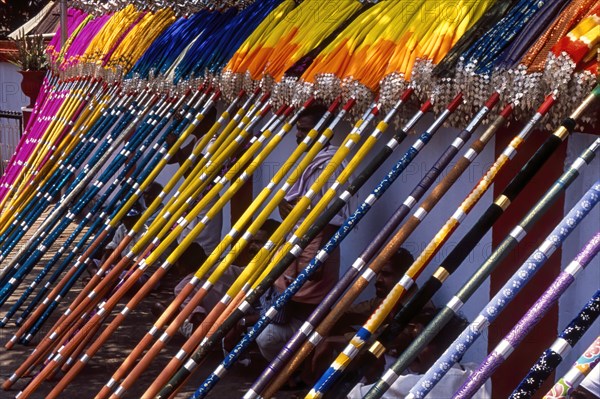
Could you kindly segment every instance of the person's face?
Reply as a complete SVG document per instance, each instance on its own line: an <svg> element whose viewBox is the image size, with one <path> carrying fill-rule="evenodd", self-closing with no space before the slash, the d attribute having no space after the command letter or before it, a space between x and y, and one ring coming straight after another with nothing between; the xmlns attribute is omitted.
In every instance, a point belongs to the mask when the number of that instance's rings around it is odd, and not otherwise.
<svg viewBox="0 0 600 399"><path fill-rule="evenodd" d="M316 125L316 121L312 117L308 116L304 116L299 118L296 124L296 130L297 128L296 137L296 141L298 145L302 142L307 135L310 130Z"/></svg>
<svg viewBox="0 0 600 399"><path fill-rule="evenodd" d="M269 237L267 232L263 230L259 230L251 239L248 245L248 254L252 259L260 250L266 243Z"/></svg>
<svg viewBox="0 0 600 399"><path fill-rule="evenodd" d="M250 240L244 251L240 254L239 258L240 266L246 266L256 255L265 244L269 237L267 232L263 230L259 230Z"/></svg>
<svg viewBox="0 0 600 399"><path fill-rule="evenodd" d="M376 296L379 298L385 298L387 295L398 281L399 279L398 273L394 271L394 269L391 263L386 263L378 275L375 284Z"/></svg>

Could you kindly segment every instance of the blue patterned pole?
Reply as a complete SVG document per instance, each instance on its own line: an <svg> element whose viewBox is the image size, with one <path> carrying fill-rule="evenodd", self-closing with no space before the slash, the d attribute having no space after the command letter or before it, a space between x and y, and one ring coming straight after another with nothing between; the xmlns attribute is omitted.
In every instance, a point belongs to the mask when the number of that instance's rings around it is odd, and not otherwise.
<svg viewBox="0 0 600 399"><path fill-rule="evenodd" d="M509 399L524 399L531 398L544 382L552 373L571 349L577 343L593 324L600 314L600 290L598 290L577 315L561 333L551 346L545 351L531 368L529 372L510 395Z"/></svg>
<svg viewBox="0 0 600 399"><path fill-rule="evenodd" d="M528 311L500 342L496 347L462 385L454 396L456 398L467 398L475 394L493 373L508 357L558 300L560 297L597 254L600 247L600 232L597 232L594 236L584 247L574 260L565 268Z"/></svg>
<svg viewBox="0 0 600 399"><path fill-rule="evenodd" d="M597 181L583 196L542 243L524 263L474 320L461 334L419 381L407 397L411 399L418 398L424 398L427 394L442 378L455 362L457 362L487 327L509 303L512 299L543 265L551 254L561 245L564 240L593 208L600 198L600 181ZM427 327L415 342L429 342L435 334L431 334L437 325L436 320L443 317L445 313L455 314L462 307L463 301L459 292ZM382 394L395 380L392 375L397 375L394 365L371 390ZM471 283L467 282L461 291ZM476 274L481 273L481 268ZM368 396L372 398L377 396Z"/></svg>

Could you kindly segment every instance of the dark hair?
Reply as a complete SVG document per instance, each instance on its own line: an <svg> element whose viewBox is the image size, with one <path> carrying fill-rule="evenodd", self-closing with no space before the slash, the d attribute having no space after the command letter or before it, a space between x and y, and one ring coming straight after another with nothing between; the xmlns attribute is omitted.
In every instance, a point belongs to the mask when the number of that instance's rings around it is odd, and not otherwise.
<svg viewBox="0 0 600 399"><path fill-rule="evenodd" d="M280 222L277 221L273 219L267 219L262 226L261 229L267 232L270 237L276 230L280 225Z"/></svg>
<svg viewBox="0 0 600 399"><path fill-rule="evenodd" d="M157 182L153 182L149 184L145 191L146 194L150 194L156 196L162 191L163 187L160 183Z"/></svg>
<svg viewBox="0 0 600 399"><path fill-rule="evenodd" d="M414 262L414 258L412 254L406 249L401 247L390 257L390 262L393 266L393 270L399 274L404 274L408 269Z"/></svg>
<svg viewBox="0 0 600 399"><path fill-rule="evenodd" d="M469 324L467 320L460 316L454 315L439 333L435 337L430 344L434 345L439 352L440 356L445 350L459 335Z"/></svg>
<svg viewBox="0 0 600 399"><path fill-rule="evenodd" d="M328 108L321 104L313 104L305 109L299 113L298 118L310 118L315 126L318 121L324 115Z"/></svg>
<svg viewBox="0 0 600 399"><path fill-rule="evenodd" d="M196 242L192 242L190 245L181 256L178 261L179 270L186 274L193 273L207 260L207 256L202 246Z"/></svg>

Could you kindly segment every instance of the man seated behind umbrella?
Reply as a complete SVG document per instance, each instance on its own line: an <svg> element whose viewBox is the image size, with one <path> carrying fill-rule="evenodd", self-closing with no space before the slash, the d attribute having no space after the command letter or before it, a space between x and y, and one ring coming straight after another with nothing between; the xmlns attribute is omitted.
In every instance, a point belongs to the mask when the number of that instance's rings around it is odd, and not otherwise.
<svg viewBox="0 0 600 399"><path fill-rule="evenodd" d="M257 343L263 356L269 361L273 359L282 347L323 299L329 291L336 283L339 276L340 252L338 247L297 293L288 304L282 312L289 317L283 317L280 323L272 323L257 337ZM287 287L315 256L319 250L337 230L349 215L349 207L345 206L322 230L308 245L300 255L276 281L274 285L278 292L283 292ZM296 203L308 190L327 166L338 148L328 142L308 166L297 181L291 186L284 200L279 206L279 212L283 220L287 217ZM296 125L297 129L296 140L299 145L310 130L316 125L327 109L321 105L315 105L304 110L300 115ZM316 204L339 175L345 166L345 162L341 164L319 192L316 192L311 203ZM300 218L293 231L301 224L304 218Z"/></svg>
<svg viewBox="0 0 600 399"><path fill-rule="evenodd" d="M110 256L118 247L143 214L142 206L136 202L126 214L123 218L121 222L117 227L110 242L107 243L102 252L101 259L93 259L93 267L88 267L88 271L90 275L95 274L100 266L105 263ZM111 267L119 263L122 257L128 254L134 246L139 238L145 231L141 231L120 253L116 258L112 264ZM142 285L148 280L148 276L145 272L137 281L138 287ZM124 270L119 277L124 278L128 273Z"/></svg>
<svg viewBox="0 0 600 399"><path fill-rule="evenodd" d="M271 234L278 228L279 222L269 218L251 239L245 249L236 260L237 265L233 264L229 266L221 277L214 285L204 298L201 305L195 307L193 312L188 319L180 329L182 335L189 337L194 330L221 299L229 288L242 272L244 268L266 242ZM184 253L178 261L176 265L176 270L185 276L177 285L174 289L174 295L177 296L191 279L198 268L203 264L207 257L203 249L194 241ZM192 293L182 304L181 308L185 307L193 295ZM218 263L204 276L208 278ZM203 279L195 288L200 288L206 279ZM155 313L162 309L154 309Z"/></svg>
<svg viewBox="0 0 600 399"><path fill-rule="evenodd" d="M455 315L449 322L433 339L430 343L423 348L402 375L396 380L382 397L387 399L404 398L426 372L469 324L464 318ZM450 398L462 385L478 365L474 363L465 363L460 360L449 369L447 373L431 391L427 397L432 398ZM425 310L413 318L400 335L398 339L401 344L395 348L397 356L407 347L410 342L414 341L435 316L439 310L434 308ZM373 387L359 382L348 395L348 399L362 398ZM474 394L473 399L491 399L491 381L489 380ZM378 370L369 370L367 382L372 383L383 374L384 369L383 364L375 364L370 367L379 368ZM396 359L390 359L392 363Z"/></svg>

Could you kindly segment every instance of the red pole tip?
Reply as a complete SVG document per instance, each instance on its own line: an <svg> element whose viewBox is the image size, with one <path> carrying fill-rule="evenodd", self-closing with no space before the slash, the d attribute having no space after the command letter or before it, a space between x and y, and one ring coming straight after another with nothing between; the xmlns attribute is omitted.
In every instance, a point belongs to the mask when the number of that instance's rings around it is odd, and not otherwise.
<svg viewBox="0 0 600 399"><path fill-rule="evenodd" d="M222 93L220 89L217 89L214 94L213 97L213 98L215 101L220 97Z"/></svg>
<svg viewBox="0 0 600 399"><path fill-rule="evenodd" d="M264 117L271 109L273 107L269 104L263 111L261 115Z"/></svg>
<svg viewBox="0 0 600 399"><path fill-rule="evenodd" d="M501 116L505 118L508 118L512 112L513 111L513 107L511 103L508 103L500 113Z"/></svg>
<svg viewBox="0 0 600 399"><path fill-rule="evenodd" d="M282 105L275 113L276 115L280 115L287 109L287 105ZM269 109L270 109L271 105L270 105L266 108Z"/></svg>
<svg viewBox="0 0 600 399"><path fill-rule="evenodd" d="M496 105L500 98L500 96L498 92L494 92L490 97L485 104L485 106L489 109L491 109Z"/></svg>
<svg viewBox="0 0 600 399"><path fill-rule="evenodd" d="M463 96L462 92L461 92L457 94L457 95L448 106L447 109L451 112L453 112L462 104Z"/></svg>
<svg viewBox="0 0 600 399"><path fill-rule="evenodd" d="M261 89L262 88L258 87L254 90L253 95L258 95L260 93Z"/></svg>
<svg viewBox="0 0 600 399"><path fill-rule="evenodd" d="M243 97L246 93L244 89L241 89L239 93L238 92L238 97Z"/></svg>
<svg viewBox="0 0 600 399"><path fill-rule="evenodd" d="M547 113L550 108L554 103L556 100L555 96L552 94L547 96L544 102L539 108L537 112L543 115Z"/></svg>
<svg viewBox="0 0 600 399"><path fill-rule="evenodd" d="M408 87L403 93L401 97L401 100L404 102L406 102L414 92L414 90L412 87Z"/></svg>
<svg viewBox="0 0 600 399"><path fill-rule="evenodd" d="M294 110L294 106L290 106L285 110L284 115L286 117L288 117L292 112Z"/></svg>
<svg viewBox="0 0 600 399"><path fill-rule="evenodd" d="M303 105L303 106L301 107L306 108L310 107L315 100L314 96L311 96Z"/></svg>
<svg viewBox="0 0 600 399"><path fill-rule="evenodd" d="M333 113L335 110L339 105L341 101L341 96L338 96L333 102L330 106L328 110L328 112Z"/></svg>
<svg viewBox="0 0 600 399"><path fill-rule="evenodd" d="M267 93L264 93L260 100L261 103L267 101L267 100L270 96L270 92L265 92Z"/></svg>
<svg viewBox="0 0 600 399"><path fill-rule="evenodd" d="M356 103L356 99L354 98L350 98L346 103L343 108L344 111L349 111Z"/></svg>
<svg viewBox="0 0 600 399"><path fill-rule="evenodd" d="M432 107L432 103L430 99L429 99L421 106L420 111L424 113L428 112Z"/></svg>

